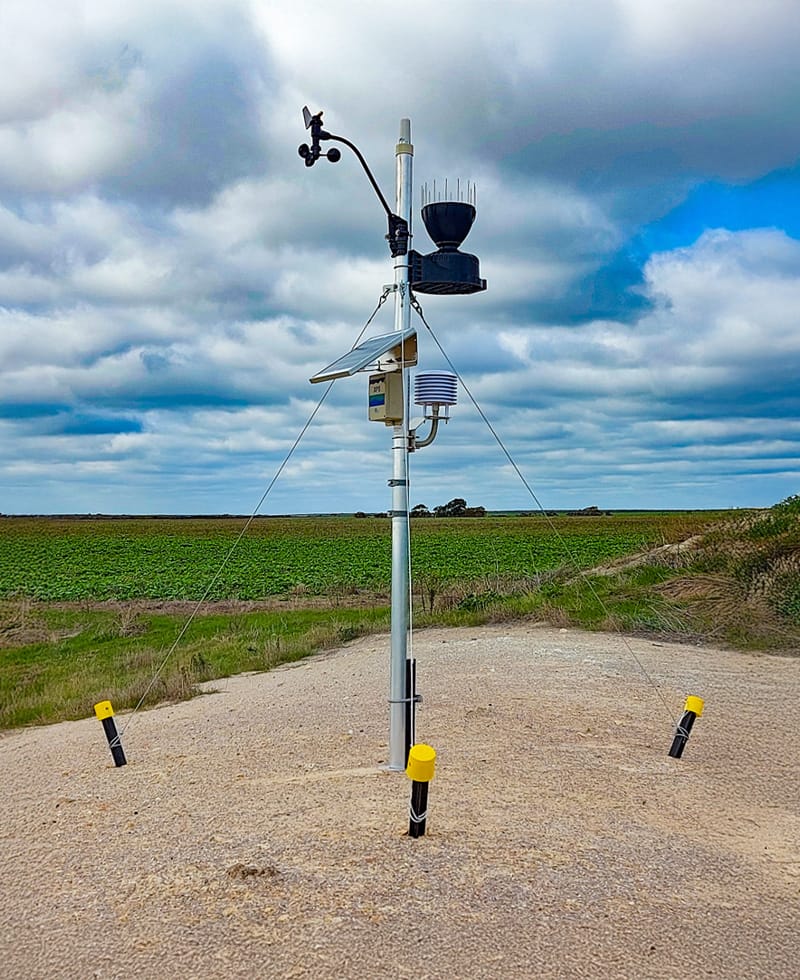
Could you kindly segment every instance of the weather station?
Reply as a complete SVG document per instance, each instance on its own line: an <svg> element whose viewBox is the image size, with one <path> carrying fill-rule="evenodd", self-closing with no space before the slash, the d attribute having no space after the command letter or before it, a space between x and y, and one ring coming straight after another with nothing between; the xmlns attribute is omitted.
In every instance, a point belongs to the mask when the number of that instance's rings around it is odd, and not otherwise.
<svg viewBox="0 0 800 980"><path fill-rule="evenodd" d="M385 289L394 295L394 331L367 339L315 374L310 383L328 382L364 372L368 373L367 418L392 429L391 506L392 535L391 636L389 691L389 749L387 769L406 771L410 750L415 744L415 708L420 699L416 689L416 665L408 650L411 622L409 488L408 455L431 444L457 401L457 377L452 371L418 371L414 380L414 401L420 413L411 417L408 371L418 364L418 337L410 321L415 292L437 295L465 295L486 290L486 281L480 277L479 258L459 250L476 217L476 185L444 182L438 200L436 188L423 187L421 218L437 249L425 255L408 247L412 237L413 155L410 119L401 119L399 138L395 148L396 168L395 209L390 208L363 155L351 141L323 129L322 112L313 114L305 107L302 115L311 140L297 150L308 168L324 157L333 164L341 160L341 151L335 146L323 151L322 142L337 142L351 149L361 164L388 218L387 239L393 267L393 283ZM426 436L418 436L418 432L425 423L430 427ZM452 186L456 199L448 200Z"/></svg>

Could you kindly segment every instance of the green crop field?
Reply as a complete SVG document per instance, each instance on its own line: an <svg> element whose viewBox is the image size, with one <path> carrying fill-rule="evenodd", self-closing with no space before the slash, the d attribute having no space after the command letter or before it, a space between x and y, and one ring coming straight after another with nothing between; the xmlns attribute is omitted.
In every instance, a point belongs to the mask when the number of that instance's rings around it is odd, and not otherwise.
<svg viewBox="0 0 800 980"><path fill-rule="evenodd" d="M244 518L10 518L0 518L0 728L86 717L97 700L110 699L118 709L179 699L197 694L198 683L243 671L267 669L372 631L388 630L391 575L391 522L385 518L317 517L256 519L243 536ZM683 540L719 520L720 513L696 512L581 517L491 516L480 518L420 518L412 521L412 583L415 626L475 623L531 615L550 621L574 621L591 628L687 629L648 588L669 573L647 567L626 582L620 596L610 593L611 580L602 576L587 590L575 573L660 544Z"/></svg>
<svg viewBox="0 0 800 980"><path fill-rule="evenodd" d="M317 518L257 518L230 554L245 521L231 518L185 519L116 519L0 518L0 598L27 598L44 602L126 600L199 600L214 581L208 599L256 600L288 594L325 595L343 591L386 592L391 582L391 528L389 519ZM650 546L686 536L707 524L714 515L705 513L635 514L587 518L499 517L413 520L412 525L413 576L446 584L495 579L523 579L566 564L589 567Z"/></svg>

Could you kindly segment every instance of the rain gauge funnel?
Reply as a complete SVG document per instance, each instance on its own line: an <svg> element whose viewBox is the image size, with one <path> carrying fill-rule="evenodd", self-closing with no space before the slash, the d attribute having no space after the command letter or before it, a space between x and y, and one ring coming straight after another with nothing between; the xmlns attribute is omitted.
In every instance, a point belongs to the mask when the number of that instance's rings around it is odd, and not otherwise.
<svg viewBox="0 0 800 980"><path fill-rule="evenodd" d="M460 202L440 202L425 205L422 209L422 218L428 233L440 251L457 251L459 247L467 236L476 217L476 210L471 204Z"/></svg>
<svg viewBox="0 0 800 980"><path fill-rule="evenodd" d="M468 234L476 217L476 208L470 203L455 201L444 201L426 204L422 209L422 219L431 238L437 246L437 251L426 255L410 250L410 284L415 291L429 294L454 295L474 293L486 289L486 281L480 278L479 260L476 256L458 251L460 246Z"/></svg>

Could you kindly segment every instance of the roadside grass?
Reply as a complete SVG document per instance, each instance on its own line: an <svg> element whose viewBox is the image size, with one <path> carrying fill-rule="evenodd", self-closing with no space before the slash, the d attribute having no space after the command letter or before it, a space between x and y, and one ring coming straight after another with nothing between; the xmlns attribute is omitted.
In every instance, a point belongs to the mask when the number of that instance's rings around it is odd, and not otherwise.
<svg viewBox="0 0 800 980"><path fill-rule="evenodd" d="M580 573L568 566L553 570L535 580L495 583L472 583L470 588L443 590L432 613L425 602L420 604L421 612L414 618L417 626L442 625L471 625L531 619L556 626L573 626L585 629L653 634L678 639L694 636L694 629L683 611L655 590L671 576L668 569L643 565L616 575Z"/></svg>
<svg viewBox="0 0 800 980"><path fill-rule="evenodd" d="M800 494L762 511L736 513L680 543L653 548L636 559L581 573L563 567L549 575L538 588L485 604L487 620L534 616L548 623L726 645L735 649L794 655L800 654Z"/></svg>
<svg viewBox="0 0 800 980"><path fill-rule="evenodd" d="M24 618L37 641L0 649L0 729L90 717L95 702L110 699L116 710L134 707L142 698L184 624L186 615L48 609L29 605L22 610L7 602L0 610L0 635L9 633L3 628ZM243 672L265 670L341 644L368 632L388 629L388 609L380 608L292 611L197 615L147 694L144 706L194 697L200 683Z"/></svg>
<svg viewBox="0 0 800 980"><path fill-rule="evenodd" d="M524 620L694 642L712 642L740 649L800 654L800 497L793 497L765 511L736 513L708 527L687 519L683 541L677 533L677 522L645 551L580 571L573 565L508 570L498 557L492 570L481 575L456 577L430 564L414 576L414 627L461 626ZM193 621L173 653L166 657L189 616L186 608L155 611L138 602L50 604L23 598L0 601L0 729L89 717L96 702L109 698L117 710L133 708L145 694L144 706L186 699L200 692L199 684L246 671L263 671L361 636L389 630L389 609L378 596L361 594L348 583L345 591L330 590L324 607L302 608L315 600L305 587L294 585L287 595L295 605L279 609L222 609L211 602Z"/></svg>

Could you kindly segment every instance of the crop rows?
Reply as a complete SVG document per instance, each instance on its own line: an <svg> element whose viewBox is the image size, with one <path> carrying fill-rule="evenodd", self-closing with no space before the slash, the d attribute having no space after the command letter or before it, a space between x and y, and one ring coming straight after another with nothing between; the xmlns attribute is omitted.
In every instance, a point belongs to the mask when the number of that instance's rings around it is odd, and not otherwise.
<svg viewBox="0 0 800 980"><path fill-rule="evenodd" d="M391 533L389 520L333 518L258 519L230 554L244 522L231 519L91 519L87 520L6 518L0 521L0 598L23 597L44 601L160 599L167 600L198 600L211 585L208 598L252 600L295 592L327 595L337 590L386 592L391 583ZM526 577L570 562L587 568L662 540L667 520L662 514L637 517L559 520L550 525L540 518L426 519L412 523L413 576L434 576L443 584L491 577Z"/></svg>

